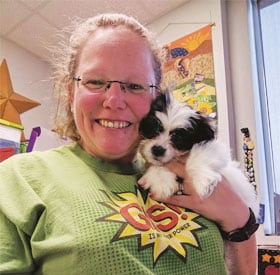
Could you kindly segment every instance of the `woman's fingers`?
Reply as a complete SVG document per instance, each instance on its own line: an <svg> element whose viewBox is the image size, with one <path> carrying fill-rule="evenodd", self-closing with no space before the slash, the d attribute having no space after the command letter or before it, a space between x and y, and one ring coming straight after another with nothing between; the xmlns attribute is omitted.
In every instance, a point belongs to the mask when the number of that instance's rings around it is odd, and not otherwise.
<svg viewBox="0 0 280 275"><path fill-rule="evenodd" d="M164 202L191 209L196 212L216 222L226 231L230 231L241 227L245 224L248 219L249 215L249 211L247 206L240 198L232 189L229 185L226 180L222 180L215 188L210 196L206 198L201 198L194 192L188 195L174 195L165 200Z"/></svg>

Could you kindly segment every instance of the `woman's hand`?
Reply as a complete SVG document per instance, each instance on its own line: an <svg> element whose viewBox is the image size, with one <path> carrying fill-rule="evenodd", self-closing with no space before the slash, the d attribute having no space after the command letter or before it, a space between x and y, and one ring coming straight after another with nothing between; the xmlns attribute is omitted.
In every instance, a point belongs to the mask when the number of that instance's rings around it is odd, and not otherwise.
<svg viewBox="0 0 280 275"><path fill-rule="evenodd" d="M183 207L188 208L217 223L224 231L229 232L236 229L241 228L247 223L250 214L248 207L232 189L227 181L223 178L214 189L212 193L206 198L200 198L196 192L192 184L186 181L187 177L185 170L185 163L176 160L169 163L166 166L178 176L184 179L184 195L174 195L164 201L167 203ZM257 257L256 235L252 235L250 239L242 242L232 242L226 241L226 250L225 250L227 262L228 274L233 275L256 275Z"/></svg>
<svg viewBox="0 0 280 275"><path fill-rule="evenodd" d="M224 177L221 182L215 187L213 193L206 198L201 198L196 192L192 184L184 180L184 195L174 195L164 201L164 202L188 208L216 222L224 231L228 232L244 226L248 220L249 216L249 211L248 207L232 189ZM183 179L187 179L187 176L185 172L185 164L182 162L172 161L165 166Z"/></svg>

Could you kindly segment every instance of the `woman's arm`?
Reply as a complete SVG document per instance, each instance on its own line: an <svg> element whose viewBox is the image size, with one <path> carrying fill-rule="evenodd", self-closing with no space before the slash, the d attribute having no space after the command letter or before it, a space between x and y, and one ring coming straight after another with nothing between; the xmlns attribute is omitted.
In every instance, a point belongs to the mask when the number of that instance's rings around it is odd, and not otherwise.
<svg viewBox="0 0 280 275"><path fill-rule="evenodd" d="M252 235L250 239L246 241L240 242L233 242L225 241L225 250L227 267L230 275L256 275L257 260L256 241L255 235Z"/></svg>
<svg viewBox="0 0 280 275"><path fill-rule="evenodd" d="M8 218L4 216L0 209L0 274L33 274L34 267L32 257L32 253L30 248L29 239L24 232L15 226Z"/></svg>

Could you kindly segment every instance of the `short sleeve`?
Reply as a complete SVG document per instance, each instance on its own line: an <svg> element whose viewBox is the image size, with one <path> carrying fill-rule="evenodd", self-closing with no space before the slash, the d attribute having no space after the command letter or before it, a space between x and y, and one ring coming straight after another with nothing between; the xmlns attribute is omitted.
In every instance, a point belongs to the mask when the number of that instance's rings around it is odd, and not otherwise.
<svg viewBox="0 0 280 275"><path fill-rule="evenodd" d="M0 274L13 273L29 274L34 268L34 264L32 258L32 254L30 246L30 241L32 234L41 215L44 210L44 205L34 189L28 184L28 174L27 167L22 167L21 163L22 159L12 158L0 163Z"/></svg>
<svg viewBox="0 0 280 275"><path fill-rule="evenodd" d="M0 252L1 250L0 259L0 275L6 272L13 273L19 272L25 274L31 274L34 269L30 248L29 241L29 237L12 223L0 212Z"/></svg>

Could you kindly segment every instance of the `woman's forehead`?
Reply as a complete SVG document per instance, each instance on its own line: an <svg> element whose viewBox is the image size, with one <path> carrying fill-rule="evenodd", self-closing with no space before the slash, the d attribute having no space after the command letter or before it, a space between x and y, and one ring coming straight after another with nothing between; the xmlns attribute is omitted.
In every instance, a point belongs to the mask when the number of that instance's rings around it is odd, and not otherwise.
<svg viewBox="0 0 280 275"><path fill-rule="evenodd" d="M84 47L89 46L87 47L92 47L100 45L107 47L111 47L116 49L120 47L124 47L128 50L139 50L139 48L144 47L142 48L150 50L147 41L137 33L123 26L117 27L110 27L102 28L98 29L91 34L85 42ZM136 45L140 45L137 48ZM128 46L132 46L129 49Z"/></svg>
<svg viewBox="0 0 280 275"><path fill-rule="evenodd" d="M79 66L83 73L89 73L93 71L106 69L109 73L111 71L115 73L119 71L120 73L123 71L131 74L144 75L154 75L153 68L153 62L152 53L145 40L137 34L126 28L103 28L90 35L83 48L80 54Z"/></svg>

